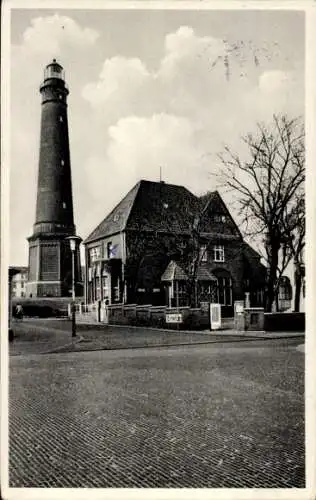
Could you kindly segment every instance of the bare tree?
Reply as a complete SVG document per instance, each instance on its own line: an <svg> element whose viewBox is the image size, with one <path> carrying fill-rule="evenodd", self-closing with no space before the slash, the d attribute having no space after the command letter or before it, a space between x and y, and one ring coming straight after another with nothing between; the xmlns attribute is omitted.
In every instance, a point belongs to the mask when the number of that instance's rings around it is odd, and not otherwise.
<svg viewBox="0 0 316 500"><path fill-rule="evenodd" d="M258 237L262 241L268 266L266 294L266 310L271 312L273 303L277 295L279 280L291 259L295 256L302 243L293 247L294 241L303 240L302 231L302 217L296 217L298 199L304 199L305 161L304 128L300 119L290 119L283 115L273 117L273 122L268 126L258 123L256 135L251 133L242 138L248 152L248 158L244 161L227 146L220 156L222 166L220 176L226 189L236 192L239 214L247 236ZM299 209L304 209L304 203Z"/></svg>
<svg viewBox="0 0 316 500"><path fill-rule="evenodd" d="M294 282L295 286L294 303L294 311L298 312L300 308L300 299L303 280L305 273L304 259L305 237L305 199L301 192L295 196L296 200L290 210L286 210L284 214L283 224L284 230L284 246L286 247L289 254L293 260L294 266Z"/></svg>

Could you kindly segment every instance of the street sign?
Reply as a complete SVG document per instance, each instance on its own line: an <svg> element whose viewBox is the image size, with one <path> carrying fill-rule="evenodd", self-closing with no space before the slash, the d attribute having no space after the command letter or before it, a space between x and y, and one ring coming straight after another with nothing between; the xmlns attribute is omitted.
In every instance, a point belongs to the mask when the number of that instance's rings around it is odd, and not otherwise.
<svg viewBox="0 0 316 500"><path fill-rule="evenodd" d="M180 313L170 313L166 314L166 323L182 323L182 314Z"/></svg>

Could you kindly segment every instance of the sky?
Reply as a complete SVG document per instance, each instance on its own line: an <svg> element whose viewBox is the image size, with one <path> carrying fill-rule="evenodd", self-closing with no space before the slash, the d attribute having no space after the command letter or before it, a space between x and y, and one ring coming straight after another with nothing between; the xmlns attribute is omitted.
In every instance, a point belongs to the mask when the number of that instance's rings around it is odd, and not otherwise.
<svg viewBox="0 0 316 500"><path fill-rule="evenodd" d="M41 112L39 86L43 78L44 67L55 57L64 68L69 87L68 110L74 213L77 232L84 240L139 179L159 180L161 169L163 181L185 186L198 195L218 188L216 176L219 166L218 155L227 144L241 156L245 154L240 136L254 130L258 122L271 122L274 113L286 113L289 117L304 116L304 13L299 11L203 10L83 10L13 9L11 17L10 124L11 130L10 173L10 265L27 265L28 255L27 237L31 235L35 214ZM228 195L222 192L225 202L230 203Z"/></svg>

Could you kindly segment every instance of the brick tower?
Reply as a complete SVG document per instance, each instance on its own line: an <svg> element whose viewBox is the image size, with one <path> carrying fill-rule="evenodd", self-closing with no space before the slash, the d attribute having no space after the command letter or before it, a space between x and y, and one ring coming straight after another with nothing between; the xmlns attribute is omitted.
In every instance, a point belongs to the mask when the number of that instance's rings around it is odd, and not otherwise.
<svg viewBox="0 0 316 500"><path fill-rule="evenodd" d="M33 234L28 238L29 246L29 275L27 287L27 295L35 297L52 297L69 296L71 291L72 275L72 257L69 242L66 238L75 234L76 229L74 224L70 159L67 114L67 96L69 92L65 81L63 68L54 60L44 69L44 80L40 87L42 105L37 197L35 223L33 227ZM78 285L81 280L79 251L76 251L75 260L75 281Z"/></svg>

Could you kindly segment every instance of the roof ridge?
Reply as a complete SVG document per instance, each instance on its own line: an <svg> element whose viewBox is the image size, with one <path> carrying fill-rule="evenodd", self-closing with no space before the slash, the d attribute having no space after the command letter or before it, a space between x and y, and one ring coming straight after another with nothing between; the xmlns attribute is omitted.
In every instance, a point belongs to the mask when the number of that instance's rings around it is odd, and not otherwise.
<svg viewBox="0 0 316 500"><path fill-rule="evenodd" d="M190 193L192 195L196 197L198 196L191 191L185 186L178 184L171 183L164 181L154 181L146 179L142 179L138 182L143 183L159 184L163 186L167 186L179 188L183 189Z"/></svg>

